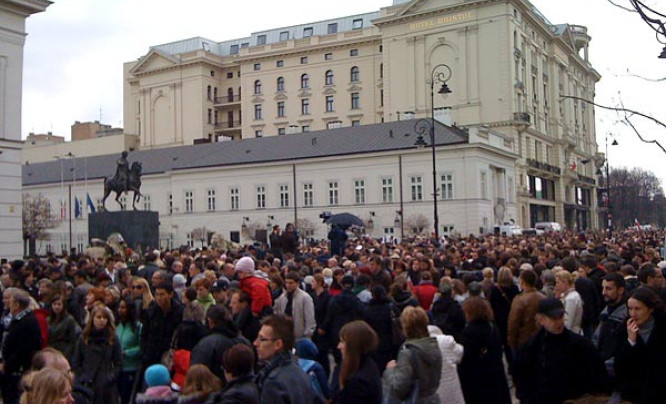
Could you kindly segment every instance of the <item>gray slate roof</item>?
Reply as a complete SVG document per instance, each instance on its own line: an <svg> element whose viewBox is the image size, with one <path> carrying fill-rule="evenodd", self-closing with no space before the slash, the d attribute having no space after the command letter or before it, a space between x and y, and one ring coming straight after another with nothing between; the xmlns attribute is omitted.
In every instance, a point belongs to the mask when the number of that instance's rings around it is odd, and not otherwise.
<svg viewBox="0 0 666 404"><path fill-rule="evenodd" d="M219 167L328 157L412 149L418 136L415 131L415 124L420 120L412 119L403 121L309 132L270 137L147 150L130 152L128 158L130 165L135 161L141 161L144 176L180 170L209 167ZM65 182L75 181L95 181L115 174L117 160L121 154L116 153L108 155L76 158L23 165L22 170L22 186L61 183L61 162L63 169L62 175ZM435 141L437 146L461 144L468 142L468 134L464 130L457 127L449 127L437 122L436 126ZM430 143L429 136L425 136L426 143Z"/></svg>

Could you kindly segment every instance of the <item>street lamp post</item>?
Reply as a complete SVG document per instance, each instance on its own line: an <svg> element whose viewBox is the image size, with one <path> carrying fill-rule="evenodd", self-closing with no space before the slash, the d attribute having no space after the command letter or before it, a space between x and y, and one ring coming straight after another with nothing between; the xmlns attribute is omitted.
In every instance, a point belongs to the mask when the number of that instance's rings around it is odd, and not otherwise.
<svg viewBox="0 0 666 404"><path fill-rule="evenodd" d="M414 129L418 136L415 145L420 148L426 146L424 135L429 132L432 154L433 199L434 203L433 208L435 236L438 241L439 239L438 197L436 162L435 124L435 111L434 102L435 84L438 83L442 85L437 92L439 94L450 94L452 92L447 83L452 74L450 67L445 64L439 64L432 69L431 74L430 86L431 104L431 114L430 119L421 119L415 123Z"/></svg>

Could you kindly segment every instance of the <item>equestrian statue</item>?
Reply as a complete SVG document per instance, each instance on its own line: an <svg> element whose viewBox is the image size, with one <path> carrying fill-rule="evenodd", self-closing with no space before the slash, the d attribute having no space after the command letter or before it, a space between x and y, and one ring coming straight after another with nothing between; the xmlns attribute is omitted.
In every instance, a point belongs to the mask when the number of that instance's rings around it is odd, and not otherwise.
<svg viewBox="0 0 666 404"><path fill-rule="evenodd" d="M135 204L139 201L142 195L140 191L141 181L142 166L140 162L133 162L130 168L127 158L128 154L127 151L123 151L120 158L117 161L117 169L114 177L110 178L104 177L104 195L102 203L106 211L105 201L112 191L116 193L116 201L122 208L122 204L119 199L123 193L127 194L129 191L133 191L132 208L136 210Z"/></svg>

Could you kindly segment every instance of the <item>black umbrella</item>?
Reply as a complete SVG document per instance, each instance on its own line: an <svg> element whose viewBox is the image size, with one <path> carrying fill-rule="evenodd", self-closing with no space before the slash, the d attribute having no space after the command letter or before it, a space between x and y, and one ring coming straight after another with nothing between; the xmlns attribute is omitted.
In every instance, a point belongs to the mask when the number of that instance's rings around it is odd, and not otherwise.
<svg viewBox="0 0 666 404"><path fill-rule="evenodd" d="M352 226L364 227L364 222L360 218L350 213L341 213L333 215L326 220L326 222L332 225L334 224L338 226L343 229L346 229Z"/></svg>

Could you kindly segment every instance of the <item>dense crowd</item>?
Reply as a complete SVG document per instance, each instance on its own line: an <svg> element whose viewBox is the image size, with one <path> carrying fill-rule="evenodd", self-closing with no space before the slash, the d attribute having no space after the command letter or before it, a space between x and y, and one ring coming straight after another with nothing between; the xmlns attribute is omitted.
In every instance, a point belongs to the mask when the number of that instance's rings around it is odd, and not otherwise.
<svg viewBox="0 0 666 404"><path fill-rule="evenodd" d="M160 251L112 253L98 259L75 252L58 257L14 261L2 264L2 362L0 368L3 403L327 403L512 403L615 402L666 403L666 330L663 245L664 232L648 231L557 233L526 237L415 238L399 242L364 238L351 240L339 229L332 229L331 240L303 246L291 225L283 233L276 225L268 246L254 245L225 249L180 249Z"/></svg>

